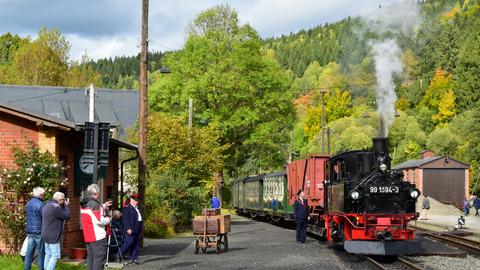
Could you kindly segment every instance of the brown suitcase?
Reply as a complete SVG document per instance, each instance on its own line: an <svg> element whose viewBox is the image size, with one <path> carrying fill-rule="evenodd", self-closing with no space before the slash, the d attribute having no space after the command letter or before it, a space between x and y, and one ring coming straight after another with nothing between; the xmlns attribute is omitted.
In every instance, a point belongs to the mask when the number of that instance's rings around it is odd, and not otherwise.
<svg viewBox="0 0 480 270"><path fill-rule="evenodd" d="M194 234L202 234L204 233L205 223L205 217L196 217L193 219L192 226L192 230ZM207 222L206 223L207 227L206 232L208 234L215 234L219 233L219 220L216 218L207 218Z"/></svg>
<svg viewBox="0 0 480 270"><path fill-rule="evenodd" d="M202 216L213 216L220 215L221 213L221 209L219 208L206 208L202 209Z"/></svg>

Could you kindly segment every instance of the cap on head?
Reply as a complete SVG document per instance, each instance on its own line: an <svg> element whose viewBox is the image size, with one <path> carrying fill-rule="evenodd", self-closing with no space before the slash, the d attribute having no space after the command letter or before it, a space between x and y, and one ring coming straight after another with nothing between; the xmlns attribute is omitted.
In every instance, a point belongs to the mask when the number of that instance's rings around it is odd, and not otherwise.
<svg viewBox="0 0 480 270"><path fill-rule="evenodd" d="M138 200L141 196L140 195L136 193L132 193L131 195L130 193L129 199L131 199Z"/></svg>

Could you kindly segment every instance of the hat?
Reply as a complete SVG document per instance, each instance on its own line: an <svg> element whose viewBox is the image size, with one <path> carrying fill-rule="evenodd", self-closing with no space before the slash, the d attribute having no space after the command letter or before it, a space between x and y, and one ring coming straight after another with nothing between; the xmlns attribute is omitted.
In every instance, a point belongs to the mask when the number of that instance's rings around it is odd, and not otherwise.
<svg viewBox="0 0 480 270"><path fill-rule="evenodd" d="M140 195L136 193L133 193L128 196L131 200L132 199L136 200L139 199L141 196Z"/></svg>
<svg viewBox="0 0 480 270"><path fill-rule="evenodd" d="M300 195L303 191L303 189L301 189L297 192L297 196L301 196Z"/></svg>

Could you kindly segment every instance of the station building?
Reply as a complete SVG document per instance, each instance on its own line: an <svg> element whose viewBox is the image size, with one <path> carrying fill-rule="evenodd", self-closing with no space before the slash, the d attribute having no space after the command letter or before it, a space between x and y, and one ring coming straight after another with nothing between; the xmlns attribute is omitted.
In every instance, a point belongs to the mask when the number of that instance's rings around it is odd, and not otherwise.
<svg viewBox="0 0 480 270"><path fill-rule="evenodd" d="M436 156L433 151L427 150L420 153L420 159L407 161L394 167L394 169L402 170L404 174L404 179L416 185L423 195L427 195L441 202L456 205L461 205L465 197L469 197L469 171L470 165L446 156Z"/></svg>
<svg viewBox="0 0 480 270"><path fill-rule="evenodd" d="M66 222L63 243L63 251L68 253L70 248L81 246L83 242L83 236L80 223L80 208L79 203L86 186L91 183L91 177L80 170L79 159L83 152L84 133L82 127L88 119L88 102L86 98L84 89L53 87L37 87L0 85L0 166L7 167L12 167L14 163L11 148L15 144L25 148L27 139L38 145L41 150L52 152L67 168L64 176L68 179L68 184L60 189L70 199L72 218ZM101 200L114 199L114 205L121 205L118 199L121 191L118 184L123 181L119 175L122 162L120 152L131 152L130 156L135 155L137 146L125 142L126 128L134 125L138 114L138 91L130 91L97 89L95 120L110 123L112 137L109 142L109 166L99 172L99 184L102 190ZM0 242L0 253L6 252L4 244Z"/></svg>

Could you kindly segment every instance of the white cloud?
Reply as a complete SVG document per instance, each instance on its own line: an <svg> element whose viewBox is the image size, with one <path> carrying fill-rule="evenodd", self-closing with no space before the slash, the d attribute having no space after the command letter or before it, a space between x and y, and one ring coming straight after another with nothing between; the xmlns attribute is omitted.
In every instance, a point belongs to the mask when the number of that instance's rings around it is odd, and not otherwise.
<svg viewBox="0 0 480 270"><path fill-rule="evenodd" d="M50 28L59 28L72 44L71 58L78 60L86 49L92 59L125 55L131 55L139 52L140 30L141 0L85 0L81 1L63 0L50 0L46 3L42 1L16 0L0 0L0 33L9 32L21 34L35 35L42 26ZM362 14L372 9L377 8L379 4L385 5L399 0L219 0L150 0L149 31L150 49L164 51L182 48L185 38L185 29L198 13L215 5L227 3L237 10L241 23L250 23L264 37L277 36L313 27L326 22L333 22L348 16Z"/></svg>
<svg viewBox="0 0 480 270"><path fill-rule="evenodd" d="M106 58L110 57L126 55L128 56L137 54L140 50L137 46L140 42L140 38L133 36L100 37L85 37L77 35L66 35L67 39L71 42L72 46L71 51L71 59L75 60L79 60L86 50L89 58L94 59Z"/></svg>

